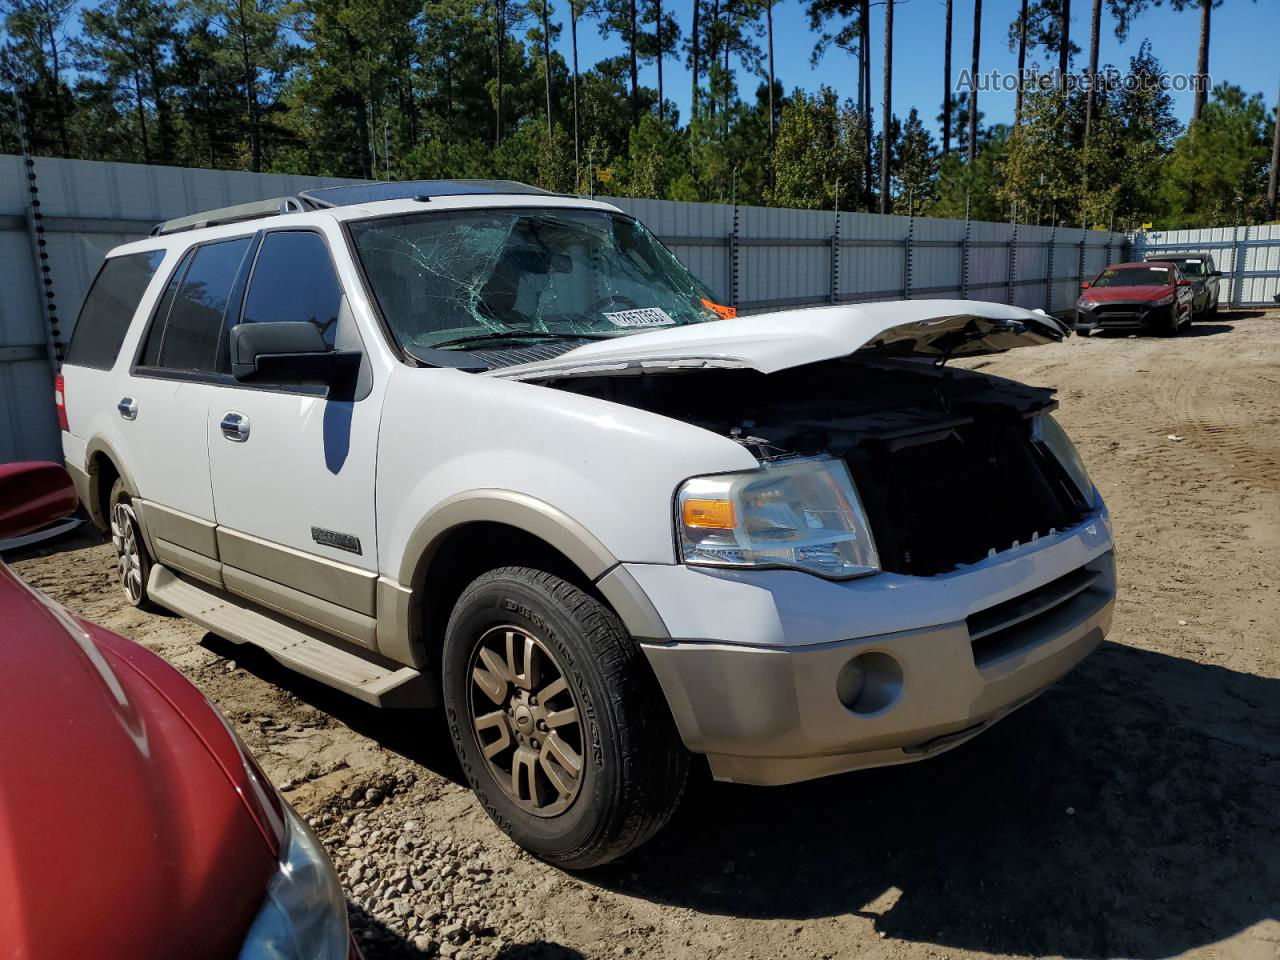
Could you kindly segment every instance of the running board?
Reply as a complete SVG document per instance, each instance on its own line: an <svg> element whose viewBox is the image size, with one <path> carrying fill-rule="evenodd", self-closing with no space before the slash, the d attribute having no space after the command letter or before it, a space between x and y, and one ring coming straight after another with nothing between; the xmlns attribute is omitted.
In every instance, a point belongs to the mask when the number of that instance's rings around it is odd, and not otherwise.
<svg viewBox="0 0 1280 960"><path fill-rule="evenodd" d="M153 565L148 581L148 594L156 603L235 643L247 643L261 648L286 667L379 707L413 707L434 706L436 701L427 678L413 668L389 662L353 645L221 590L186 579L157 562Z"/></svg>

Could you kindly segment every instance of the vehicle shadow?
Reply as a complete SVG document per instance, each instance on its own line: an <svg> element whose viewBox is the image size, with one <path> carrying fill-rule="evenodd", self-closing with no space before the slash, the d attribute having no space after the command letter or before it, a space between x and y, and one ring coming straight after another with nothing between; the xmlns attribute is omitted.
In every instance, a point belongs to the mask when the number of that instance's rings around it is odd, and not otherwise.
<svg viewBox="0 0 1280 960"><path fill-rule="evenodd" d="M464 784L465 780L450 739L442 712L437 709L384 709L373 706L302 675L282 665L263 650L250 644L236 644L213 633L206 633L200 642L201 646L222 658L235 661L237 666L267 683L286 691L311 706L402 757L458 784Z"/></svg>
<svg viewBox="0 0 1280 960"><path fill-rule="evenodd" d="M350 924L366 960L417 960L438 955L440 943L433 934L428 933L424 936L433 942L420 949L416 942L398 933L356 904L348 901L348 913ZM553 942L537 940L527 942L507 944L493 954L493 960L585 960L584 955L575 949Z"/></svg>
<svg viewBox="0 0 1280 960"><path fill-rule="evenodd" d="M864 916L886 937L990 953L1087 957L1162 958L1233 935L1261 920L1280 917L1280 682L1108 642L1070 677L975 741L931 761L773 789L700 783L663 834L622 862L590 872L583 879L632 896L730 917L799 919Z"/></svg>
<svg viewBox="0 0 1280 960"><path fill-rule="evenodd" d="M1103 339L1126 339L1132 337L1158 339L1199 338L1229 333L1236 329L1230 324L1218 322L1196 321L1191 326L1183 328L1176 337L1167 337L1156 330L1099 329L1092 332L1088 336Z"/></svg>

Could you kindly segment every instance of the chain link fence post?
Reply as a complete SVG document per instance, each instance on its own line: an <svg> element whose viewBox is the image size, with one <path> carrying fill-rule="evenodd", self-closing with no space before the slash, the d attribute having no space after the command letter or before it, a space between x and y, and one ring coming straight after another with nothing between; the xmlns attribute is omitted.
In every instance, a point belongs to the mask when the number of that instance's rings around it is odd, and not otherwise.
<svg viewBox="0 0 1280 960"><path fill-rule="evenodd" d="M65 347L62 338L52 278L34 161L31 151L30 137L22 104L19 86L15 83L13 97L22 160L26 175L29 201L25 217L30 238L37 278L37 295L45 302L46 322L43 326L50 367L55 377L63 360Z"/></svg>

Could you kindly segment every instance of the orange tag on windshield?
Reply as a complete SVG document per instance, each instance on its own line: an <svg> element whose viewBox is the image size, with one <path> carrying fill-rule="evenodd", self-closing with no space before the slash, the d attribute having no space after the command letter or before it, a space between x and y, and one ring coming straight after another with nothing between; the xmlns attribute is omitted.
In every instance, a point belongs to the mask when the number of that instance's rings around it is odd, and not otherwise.
<svg viewBox="0 0 1280 960"><path fill-rule="evenodd" d="M703 306L711 310L717 314L723 319L735 318L737 314L736 308L729 306L718 304L706 298L702 298L701 302Z"/></svg>

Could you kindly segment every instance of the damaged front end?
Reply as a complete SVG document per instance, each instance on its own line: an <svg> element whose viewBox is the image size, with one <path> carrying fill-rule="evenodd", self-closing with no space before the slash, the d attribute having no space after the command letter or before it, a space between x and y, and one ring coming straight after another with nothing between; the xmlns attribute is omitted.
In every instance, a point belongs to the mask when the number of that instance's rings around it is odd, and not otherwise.
<svg viewBox="0 0 1280 960"><path fill-rule="evenodd" d="M709 368L645 376L577 375L541 380L544 385L631 406L705 428L743 444L765 465L781 466L805 458L834 458L846 466L874 541L878 562L859 569L855 556L838 569L853 575L878 569L921 577L945 573L1080 524L1096 507L1094 490L1066 436L1049 415L1056 406L1052 391L910 357L897 357L889 346L769 373L751 369ZM752 523L772 524L765 511Z"/></svg>

